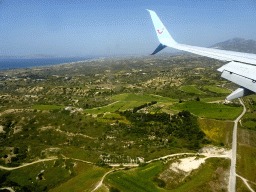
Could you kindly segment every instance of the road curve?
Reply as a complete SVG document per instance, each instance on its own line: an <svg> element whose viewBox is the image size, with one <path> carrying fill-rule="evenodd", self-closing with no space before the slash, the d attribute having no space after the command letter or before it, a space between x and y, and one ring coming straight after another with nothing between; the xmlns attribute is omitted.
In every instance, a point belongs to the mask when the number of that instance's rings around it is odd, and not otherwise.
<svg viewBox="0 0 256 192"><path fill-rule="evenodd" d="M0 188L0 190L9 190L11 192L16 192L10 187L2 187L4 188Z"/></svg>
<svg viewBox="0 0 256 192"><path fill-rule="evenodd" d="M251 192L255 192L254 191L250 186L247 181L248 181L248 180L244 178L237 174L235 175L242 179L245 184Z"/></svg>
<svg viewBox="0 0 256 192"><path fill-rule="evenodd" d="M237 141L237 126L238 122L243 115L244 115L246 111L246 107L245 106L239 97L239 101L243 107L243 111L241 115L234 121L235 125L234 123L233 135L232 148L231 165L230 170L229 187L229 192L235 192L236 182L236 169L235 171L236 165L236 157Z"/></svg>
<svg viewBox="0 0 256 192"><path fill-rule="evenodd" d="M90 192L92 192L96 191L99 187L100 188L103 183L104 179L106 176L107 175L112 172L122 169L123 169L125 168L121 168L119 169L111 170L104 174L101 180L97 186Z"/></svg>
<svg viewBox="0 0 256 192"><path fill-rule="evenodd" d="M54 157L46 159L42 159L29 163L27 163L17 167L8 167L0 166L0 169L9 170L9 171L17 169L31 165L37 163L46 161L50 161L58 159L57 157Z"/></svg>

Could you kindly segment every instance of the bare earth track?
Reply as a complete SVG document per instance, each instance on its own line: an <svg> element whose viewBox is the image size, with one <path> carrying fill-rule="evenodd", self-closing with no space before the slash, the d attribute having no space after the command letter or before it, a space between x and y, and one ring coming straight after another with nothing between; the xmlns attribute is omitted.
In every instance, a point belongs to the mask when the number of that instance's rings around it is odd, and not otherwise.
<svg viewBox="0 0 256 192"><path fill-rule="evenodd" d="M235 122L234 127L233 133L232 148L231 164L230 171L229 187L229 191L231 192L235 192L236 182L236 170L235 172L236 166L236 157L237 141L237 125L242 116L244 115L246 111L246 107L245 106L241 100L240 98L239 100L240 102L243 107L243 111L241 115L233 122Z"/></svg>
<svg viewBox="0 0 256 192"><path fill-rule="evenodd" d="M229 191L231 192L235 192L236 180L236 176L242 179L249 190L253 192L253 190L249 185L247 181L249 181L248 180L236 174L235 170L236 164L236 157L237 137L237 124L243 115L245 114L246 110L245 106L241 100L239 99L240 103L242 104L244 109L243 110L242 114L233 122L235 122L233 134L232 149L232 151L227 151L226 153L222 154L218 154L200 153L200 155L202 155L206 156L205 159L213 157L226 158L231 158L230 178L229 181ZM58 157L50 157L52 158L42 159L29 163L27 163L17 167L8 167L0 166L0 169L9 170L9 171L25 167L34 164L46 161L58 160ZM145 163L149 163L163 159L166 159L170 157L186 155L198 155L198 153L180 153L176 154L173 154L154 159L151 160ZM102 186L104 179L108 174L118 170L124 169L125 168L121 168L117 169L114 169L104 174L102 178L95 188L91 191L94 191L98 189ZM63 156L64 159L72 159L76 161L79 161L90 164L94 164L94 163L86 161L79 159L68 158ZM132 167L137 167L138 165L139 164L129 165ZM96 139L88 136L84 136L92 139ZM7 189L11 190L11 187ZM115 165L112 166L115 167Z"/></svg>

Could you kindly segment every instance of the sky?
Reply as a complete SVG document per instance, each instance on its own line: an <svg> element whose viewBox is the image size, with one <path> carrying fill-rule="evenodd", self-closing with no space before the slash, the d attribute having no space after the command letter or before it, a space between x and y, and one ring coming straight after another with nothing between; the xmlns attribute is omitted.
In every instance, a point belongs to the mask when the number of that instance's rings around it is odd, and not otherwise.
<svg viewBox="0 0 256 192"><path fill-rule="evenodd" d="M151 54L159 44L150 15L146 9L154 10L157 14L171 35L177 42L191 45L207 47L216 43L236 37L256 40L255 36L256 32L256 0L0 0L0 55L18 56L43 54L61 57L79 56L83 57L93 55L100 56L122 54ZM164 50L171 53L175 50L171 48L167 48Z"/></svg>

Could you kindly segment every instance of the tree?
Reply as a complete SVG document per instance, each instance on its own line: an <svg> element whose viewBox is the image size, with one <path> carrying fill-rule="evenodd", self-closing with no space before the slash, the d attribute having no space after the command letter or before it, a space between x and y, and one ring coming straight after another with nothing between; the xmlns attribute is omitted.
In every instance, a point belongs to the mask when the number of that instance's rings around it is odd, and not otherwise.
<svg viewBox="0 0 256 192"><path fill-rule="evenodd" d="M110 190L110 192L120 192L120 190L114 187L111 187Z"/></svg>

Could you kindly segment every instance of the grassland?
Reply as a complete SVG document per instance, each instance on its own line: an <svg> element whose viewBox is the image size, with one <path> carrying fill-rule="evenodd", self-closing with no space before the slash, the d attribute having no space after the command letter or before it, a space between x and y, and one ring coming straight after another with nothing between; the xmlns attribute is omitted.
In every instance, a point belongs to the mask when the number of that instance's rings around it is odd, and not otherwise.
<svg viewBox="0 0 256 192"><path fill-rule="evenodd" d="M69 158L80 159L87 161L96 163L96 162L98 158L101 153L97 151L94 151L86 150L74 147L66 147L62 149L61 152L63 155Z"/></svg>
<svg viewBox="0 0 256 192"><path fill-rule="evenodd" d="M187 101L189 102L185 102L176 104L170 106L171 109L182 111L183 110L187 110L192 113L200 117L203 117L217 119L234 119L238 117L241 113L243 109L241 108L243 107L233 107L222 104L207 103L195 101Z"/></svg>
<svg viewBox="0 0 256 192"><path fill-rule="evenodd" d="M247 129L240 129L239 127L238 132L238 148L237 153L238 151L237 166L237 170L238 174L252 182L256 183L256 166L255 168L256 160L256 131Z"/></svg>
<svg viewBox="0 0 256 192"><path fill-rule="evenodd" d="M256 130L256 111L254 109L250 109L251 108L247 107L247 112L242 118L242 123L243 127L245 127L252 130ZM249 112L248 108L249 109L251 110Z"/></svg>
<svg viewBox="0 0 256 192"><path fill-rule="evenodd" d="M138 192L143 191L148 192L153 191L151 192L164 191L166 190L158 188L153 182L152 179L160 172L163 167L163 165L160 161L155 163L151 163L144 167L141 167L127 171L120 171L113 173L110 174L106 177L105 182L115 187L124 192Z"/></svg>
<svg viewBox="0 0 256 192"><path fill-rule="evenodd" d="M73 170L72 169L72 165L70 160L56 160L59 162L53 161L51 161L34 164L29 166L14 170L10 171L8 177L9 180L16 183L21 186L25 186L32 191L46 191L73 177L72 174ZM41 181L38 177L38 174L41 173L42 169L43 171L43 178ZM66 168L63 168L64 165L66 165Z"/></svg>
<svg viewBox="0 0 256 192"><path fill-rule="evenodd" d="M251 120L245 122L242 124L248 128L253 129L255 129L256 131L256 122L254 121L249 121Z"/></svg>
<svg viewBox="0 0 256 192"><path fill-rule="evenodd" d="M165 97L154 95L145 94L145 95L140 94L136 94L124 93L126 94L122 94L111 97L109 99L121 101L133 101L142 102L146 103L144 102L149 102L154 101L161 102L174 101L172 102L178 101L177 99L173 99L166 97Z"/></svg>
<svg viewBox="0 0 256 192"><path fill-rule="evenodd" d="M236 192L251 192L248 188L244 183L241 178L237 177L236 182Z"/></svg>
<svg viewBox="0 0 256 192"><path fill-rule="evenodd" d="M206 93L196 88L195 85L188 85L186 86L182 86L178 89L180 90L188 93L201 94L206 94Z"/></svg>
<svg viewBox="0 0 256 192"><path fill-rule="evenodd" d="M187 178L185 180L183 184L179 187L173 190L171 190L171 192L192 191L215 191L214 189L217 185L218 187L218 182L222 182L224 181L219 181L215 178L216 176L216 171L219 167L223 167L224 169L228 169L230 161L225 159L215 158L209 158L211 159L207 159L205 163L199 167L199 169L192 171L191 175ZM213 187L211 185L214 183Z"/></svg>
<svg viewBox="0 0 256 192"><path fill-rule="evenodd" d="M152 191L153 192L168 191L172 192L193 191L202 191L202 189L205 191L209 190L211 187L209 183L213 182L218 184L219 181L214 178L215 171L221 166L227 169L229 164L229 160L216 158L206 159L206 163L202 165L199 169L192 172L190 176L187 177L185 181L180 184L176 189L168 190L165 188L161 188L156 185L152 180L156 176L165 169L170 167L169 166L165 167L161 162L157 162L149 164L144 167L140 167L135 169L133 169L126 171L120 171L110 174L106 177L105 182L110 185L115 187L124 192L148 192Z"/></svg>
<svg viewBox="0 0 256 192"><path fill-rule="evenodd" d="M223 94L227 93L231 93L232 92L226 89L214 86L208 85L203 87L205 88L212 92L219 93L225 93Z"/></svg>
<svg viewBox="0 0 256 192"><path fill-rule="evenodd" d="M200 101L204 102L208 102L221 101L225 100L226 96L222 96L224 97L214 97L204 98L200 98Z"/></svg>
<svg viewBox="0 0 256 192"><path fill-rule="evenodd" d="M109 171L109 168L104 168L77 162L75 167L74 169L76 173L76 176L69 180L63 183L57 187L50 191L53 192L57 192L84 191L91 191L101 179L106 172Z"/></svg>
<svg viewBox="0 0 256 192"><path fill-rule="evenodd" d="M107 106L91 109L87 109L83 111L83 113L98 114L102 113L120 111L124 111L130 109L132 109L148 102L154 101L161 102L175 102L179 101L176 99L172 99L167 97L163 97L155 95L146 95L136 94L124 93L126 94L122 94L111 97L109 99L117 101Z"/></svg>
<svg viewBox="0 0 256 192"><path fill-rule="evenodd" d="M146 102L129 101L120 101L113 103L113 104L102 107L91 109L87 109L82 112L84 113L97 114L109 112L122 111L124 111L128 109L134 109L132 108L137 107L145 103Z"/></svg>
<svg viewBox="0 0 256 192"><path fill-rule="evenodd" d="M213 141L217 143L220 143L227 144L225 145L231 147L232 134L233 126L233 122L222 121L218 120L210 119L204 119L198 118L198 123L200 128L206 135L209 138Z"/></svg>
<svg viewBox="0 0 256 192"><path fill-rule="evenodd" d="M103 117L101 118L97 118L97 121L100 122L113 122L117 121L125 123L130 123L125 117L120 115L116 113L105 113Z"/></svg>
<svg viewBox="0 0 256 192"><path fill-rule="evenodd" d="M48 110L61 109L67 107L65 106L48 105L35 105L34 104L33 109L42 110Z"/></svg>
<svg viewBox="0 0 256 192"><path fill-rule="evenodd" d="M256 162L256 147L252 147L244 145L238 144L238 155L239 153L237 160L237 173L243 177L255 183L256 181L256 166L255 168Z"/></svg>

